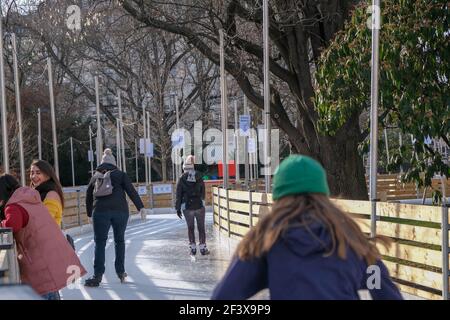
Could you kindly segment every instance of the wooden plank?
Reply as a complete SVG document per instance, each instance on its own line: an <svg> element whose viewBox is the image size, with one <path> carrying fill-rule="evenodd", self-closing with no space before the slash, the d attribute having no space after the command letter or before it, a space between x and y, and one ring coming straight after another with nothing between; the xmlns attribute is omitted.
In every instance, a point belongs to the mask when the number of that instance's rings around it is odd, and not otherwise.
<svg viewBox="0 0 450 320"><path fill-rule="evenodd" d="M439 290L442 290L442 274L417 268L408 266L402 265L388 261L384 261L385 264L389 271L391 277L397 278L403 280L421 285L427 287Z"/></svg>
<svg viewBox="0 0 450 320"><path fill-rule="evenodd" d="M402 224L398 224L390 222L381 221L377 221L377 234L383 235L394 238L409 240L424 243L426 244L441 245L441 233L440 229L436 229L416 226Z"/></svg>
<svg viewBox="0 0 450 320"><path fill-rule="evenodd" d="M265 204L269 201L268 200L267 194L259 192L256 192L252 193L252 201L255 203L261 203Z"/></svg>
<svg viewBox="0 0 450 320"><path fill-rule="evenodd" d="M249 216L248 216L241 214L230 212L230 222L233 223L233 222L245 224L249 226L250 222L250 220Z"/></svg>
<svg viewBox="0 0 450 320"><path fill-rule="evenodd" d="M380 245L378 246L381 254L395 258L422 264L438 268L442 268L442 255L441 251L433 250L414 246L398 243L392 243L389 249L385 249L384 246Z"/></svg>
<svg viewBox="0 0 450 320"><path fill-rule="evenodd" d="M361 218L357 218L353 217L353 220L358 224L362 231L362 232L366 233L370 233L371 232L370 223L370 219Z"/></svg>
<svg viewBox="0 0 450 320"><path fill-rule="evenodd" d="M242 226L234 224L230 224L230 231L234 233L236 233L243 236L249 231L249 228L247 227Z"/></svg>
<svg viewBox="0 0 450 320"><path fill-rule="evenodd" d="M442 300L442 299L441 295L434 294L426 291L415 288L405 285L398 283L396 283L396 284L400 291L416 296L422 298L429 300Z"/></svg>
<svg viewBox="0 0 450 320"><path fill-rule="evenodd" d="M229 198L230 200L234 200L249 201L249 192L241 191L230 190L229 193Z"/></svg>
<svg viewBox="0 0 450 320"><path fill-rule="evenodd" d="M250 208L249 203L242 203L231 201L229 201L229 209L249 214L249 210Z"/></svg>
<svg viewBox="0 0 450 320"><path fill-rule="evenodd" d="M227 200L225 198L221 198L219 202L221 207L227 208Z"/></svg>
<svg viewBox="0 0 450 320"><path fill-rule="evenodd" d="M269 213L271 208L270 206L262 205L252 205L252 209L253 215L256 215L261 216Z"/></svg>
<svg viewBox="0 0 450 320"><path fill-rule="evenodd" d="M219 188L219 193L221 197L226 197L226 190L221 188L220 190Z"/></svg>
<svg viewBox="0 0 450 320"><path fill-rule="evenodd" d="M370 201L351 200L339 199L331 199L332 202L339 208L343 211L348 213L361 214L370 214L371 212L371 205Z"/></svg>
<svg viewBox="0 0 450 320"><path fill-rule="evenodd" d="M377 215L381 216L388 217L417 220L421 221L441 223L441 214L442 210L441 207L418 205L405 204L395 203L381 203L377 203Z"/></svg>
<svg viewBox="0 0 450 320"><path fill-rule="evenodd" d="M228 219L227 218L228 214L227 210L222 208L220 212L221 219L222 218Z"/></svg>

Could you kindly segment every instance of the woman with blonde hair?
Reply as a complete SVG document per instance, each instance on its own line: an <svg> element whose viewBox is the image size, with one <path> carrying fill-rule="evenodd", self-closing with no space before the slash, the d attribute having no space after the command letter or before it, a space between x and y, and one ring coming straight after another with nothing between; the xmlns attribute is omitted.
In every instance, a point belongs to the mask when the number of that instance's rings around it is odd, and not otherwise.
<svg viewBox="0 0 450 320"><path fill-rule="evenodd" d="M224 277L213 292L212 299L247 299L263 289L269 288L271 299L284 299L288 300L301 299L359 299L358 290L369 290L373 299L402 299L400 292L391 280L387 269L381 260L380 254L376 246L377 241L387 246L389 239L381 237L370 239L364 234L353 219L334 205L329 198L330 194L325 171L318 162L306 156L294 155L284 160L274 174L273 197L274 202L271 212L262 218L256 226L250 230L238 246L234 257Z"/></svg>

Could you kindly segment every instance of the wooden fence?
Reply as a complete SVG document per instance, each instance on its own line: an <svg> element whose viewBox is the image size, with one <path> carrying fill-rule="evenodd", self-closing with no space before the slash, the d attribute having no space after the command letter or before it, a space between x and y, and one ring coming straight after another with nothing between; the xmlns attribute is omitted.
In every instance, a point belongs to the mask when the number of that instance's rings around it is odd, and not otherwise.
<svg viewBox="0 0 450 320"><path fill-rule="evenodd" d="M392 201L406 199L415 199L422 198L424 193L424 188L416 188L415 183L402 183L401 180L400 175L394 174L385 174L377 176L377 188L378 198L382 201ZM432 188L427 189L425 193L425 198L431 198L433 189L441 191L441 185L442 183L440 179L432 179ZM450 190L450 179L446 179L446 190ZM369 179L370 178L366 177L367 186L369 186Z"/></svg>
<svg viewBox="0 0 450 320"><path fill-rule="evenodd" d="M385 263L389 270L391 275L402 291L429 299L439 299L444 295L448 296L448 265L449 260L448 249L448 208L439 207L380 202L376 204L377 210L377 234L388 236L393 240L393 244L388 250L380 248ZM271 194L226 190L219 188L213 188L213 209L214 223L217 228L231 237L239 239L247 233L250 228L256 224L261 217L269 212L272 202ZM333 199L334 203L344 211L352 215L365 233L370 233L370 224L371 202L367 201L357 201L338 199ZM445 283L447 288L443 288Z"/></svg>

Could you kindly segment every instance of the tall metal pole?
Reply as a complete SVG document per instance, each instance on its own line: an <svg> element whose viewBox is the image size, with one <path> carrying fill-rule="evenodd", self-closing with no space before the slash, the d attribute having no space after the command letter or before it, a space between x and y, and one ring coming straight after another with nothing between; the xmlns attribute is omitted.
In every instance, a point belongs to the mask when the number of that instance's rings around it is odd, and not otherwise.
<svg viewBox="0 0 450 320"><path fill-rule="evenodd" d="M263 0L263 31L264 53L264 112L265 136L264 152L265 160L265 166L266 170L265 175L265 192L270 194L271 188L271 147L270 132L271 128L270 115L270 84L269 61L270 54L269 43L270 39L269 38L269 13L268 0Z"/></svg>
<svg viewBox="0 0 450 320"><path fill-rule="evenodd" d="M121 159L120 140L120 127L119 120L120 119L116 118L116 150L117 162L117 166L121 171L122 169Z"/></svg>
<svg viewBox="0 0 450 320"><path fill-rule="evenodd" d="M21 182L24 187L26 183L25 170L24 152L23 145L23 139L22 116L20 95L20 87L18 71L17 50L16 40L16 36L13 32L12 37L13 54L14 74L15 90L16 106L17 118L19 133L18 131L19 137L19 150L20 160Z"/></svg>
<svg viewBox="0 0 450 320"><path fill-rule="evenodd" d="M70 141L71 155L71 162L72 178L72 185L75 186L75 175L74 164L74 160L73 143L73 139L74 138L70 137Z"/></svg>
<svg viewBox="0 0 450 320"><path fill-rule="evenodd" d="M144 155L145 173L145 181L147 187L148 185L148 171L147 152L147 136L146 125L147 127L146 120L146 116L145 105L143 105L142 108L143 129L144 147Z"/></svg>
<svg viewBox="0 0 450 320"><path fill-rule="evenodd" d="M101 157L103 152L103 147L102 134L101 125L100 110L99 93L99 89L98 76L95 76L94 81L95 79L95 87L96 103L96 107L97 127L97 153L96 157L97 161L97 166L100 165L101 161Z"/></svg>
<svg viewBox="0 0 450 320"><path fill-rule="evenodd" d="M147 136L149 141L151 142L150 122L150 113L148 112L146 112L147 118ZM151 161L152 159L149 155L148 159L149 173L149 177L148 177L150 185L152 182Z"/></svg>
<svg viewBox="0 0 450 320"><path fill-rule="evenodd" d="M240 151L239 146L239 136L238 115L238 106L237 108L238 102L236 98L234 101L234 105L235 135L235 156L236 176L236 183L238 183L240 179L240 173L239 152Z"/></svg>
<svg viewBox="0 0 450 320"><path fill-rule="evenodd" d="M42 138L41 121L41 112L39 107L38 110L38 114L37 112L38 118L38 159L41 160L42 160Z"/></svg>
<svg viewBox="0 0 450 320"><path fill-rule="evenodd" d="M91 156L93 157L93 152L92 139L92 129L90 125L89 126L89 138L90 148ZM93 160L93 158L91 160L90 158L91 173L92 177L94 175Z"/></svg>
<svg viewBox="0 0 450 320"><path fill-rule="evenodd" d="M136 182L138 185L139 183L139 171L138 161L139 157L138 148L139 139L136 139L135 142L135 157L136 155L135 164Z"/></svg>
<svg viewBox="0 0 450 320"><path fill-rule="evenodd" d="M0 85L1 107L2 128L3 156L3 165L5 174L10 172L9 163L9 150L8 139L7 118L6 95L5 88L4 70L3 49L4 51L3 42L3 33L2 29L3 22L2 15L0 12Z"/></svg>
<svg viewBox="0 0 450 320"><path fill-rule="evenodd" d="M219 29L220 45L220 71L221 93L221 117L222 139L222 154L223 176L223 188L228 190L228 147L227 145L228 141L227 137L228 119L227 109L228 104L227 93L227 87L225 70L224 51L224 38L223 29Z"/></svg>
<svg viewBox="0 0 450 320"><path fill-rule="evenodd" d="M47 64L49 83L49 88L50 106L51 112L52 134L53 147L54 159L54 166L55 172L59 180L59 167L58 146L56 130L56 118L55 105L53 87L53 77L51 59L49 56L47 59Z"/></svg>
<svg viewBox="0 0 450 320"><path fill-rule="evenodd" d="M387 162L388 166L390 162L389 157L390 159L389 150L389 146L387 130L385 127L384 129L385 146L386 150Z"/></svg>
<svg viewBox="0 0 450 320"><path fill-rule="evenodd" d="M403 145L403 143L402 134L403 133L399 132L399 143L400 149ZM400 173L401 173L405 172L403 170L403 166L401 163L400 168Z"/></svg>
<svg viewBox="0 0 450 320"><path fill-rule="evenodd" d="M371 236L374 237L376 233L376 213L377 191L377 162L378 140L378 91L379 69L379 30L378 25L380 22L379 10L380 6L380 0L373 0L372 5L372 48L371 71L371 105L370 128L370 187L371 213Z"/></svg>
<svg viewBox="0 0 450 320"><path fill-rule="evenodd" d="M179 108L179 103L177 98L177 94L175 94L174 97L175 106L176 110L176 129L178 130L180 129ZM181 175L181 164L175 164L175 168L176 180L177 182Z"/></svg>
<svg viewBox="0 0 450 320"><path fill-rule="evenodd" d="M244 168L245 180L245 185L248 190L249 184L249 164L248 145L248 138L246 135L244 138L244 148L245 164ZM248 103L247 98L244 94L244 115L248 115Z"/></svg>
<svg viewBox="0 0 450 320"><path fill-rule="evenodd" d="M121 101L121 97L120 90L118 90L118 97L119 115L120 135L121 149L122 155L121 153L122 161L122 169L125 173L127 171L126 166L126 155L125 151L124 134L123 118Z"/></svg>

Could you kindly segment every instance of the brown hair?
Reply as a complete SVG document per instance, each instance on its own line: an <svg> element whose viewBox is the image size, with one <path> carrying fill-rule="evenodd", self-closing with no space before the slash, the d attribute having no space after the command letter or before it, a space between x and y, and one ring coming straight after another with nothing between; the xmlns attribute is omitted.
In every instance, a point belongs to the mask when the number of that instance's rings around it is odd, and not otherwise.
<svg viewBox="0 0 450 320"><path fill-rule="evenodd" d="M30 167L34 166L38 167L40 171L41 171L45 174L50 178L50 181L53 181L55 185L55 190L54 191L59 195L61 202L62 207L64 210L64 196L62 186L52 166L47 161L43 160L33 160ZM31 182L30 186L34 188L33 182Z"/></svg>
<svg viewBox="0 0 450 320"><path fill-rule="evenodd" d="M319 194L301 194L303 195L287 196L282 198L275 202L270 213L263 217L255 227L248 232L237 248L236 253L240 259L247 260L255 257L259 257L268 252L277 240L288 228L296 225L307 228L313 222L320 222L326 227L330 234L332 241L332 245L328 252L326 252L326 256L332 255L336 250L339 258L346 259L347 247L353 250L359 258L364 258L368 264L373 264L380 258L380 254L375 242L379 242L387 248L390 244L390 239L382 236L377 236L371 239L365 235L357 224L350 216L339 209L333 204L327 196ZM314 236L312 232L310 236Z"/></svg>

